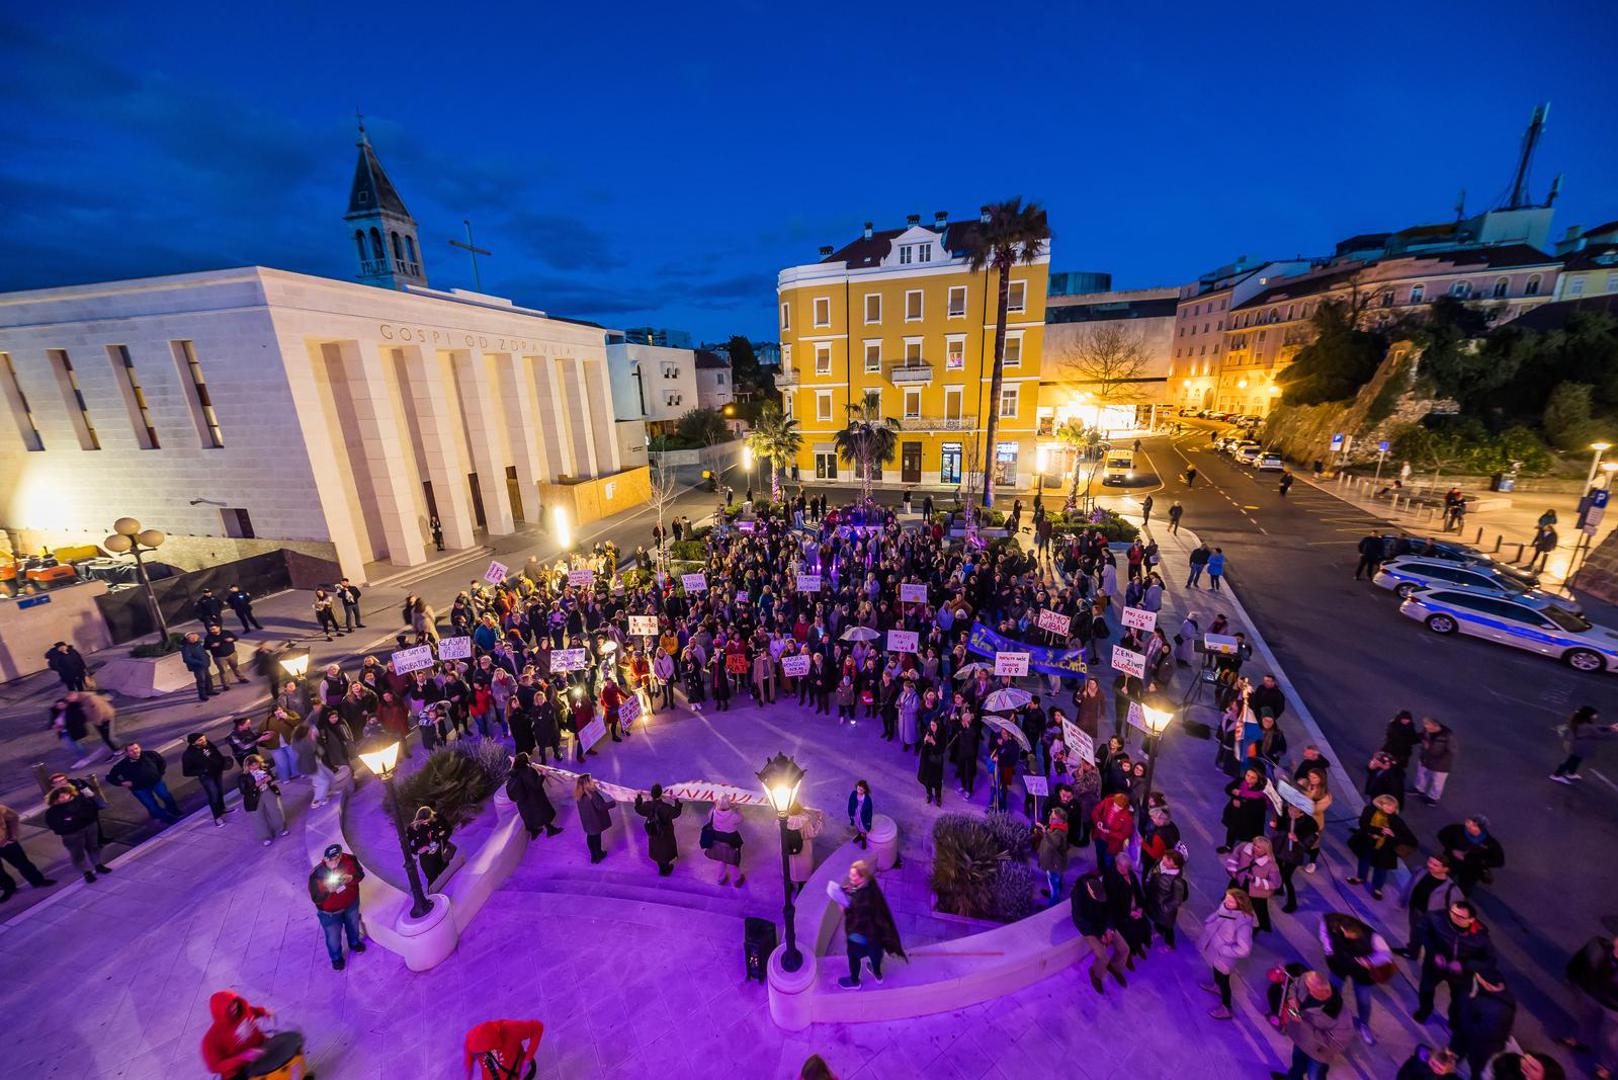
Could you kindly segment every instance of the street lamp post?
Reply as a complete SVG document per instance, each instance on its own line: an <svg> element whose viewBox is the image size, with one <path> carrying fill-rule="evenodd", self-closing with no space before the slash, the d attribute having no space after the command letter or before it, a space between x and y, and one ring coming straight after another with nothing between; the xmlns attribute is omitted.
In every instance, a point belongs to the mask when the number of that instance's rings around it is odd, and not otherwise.
<svg viewBox="0 0 1618 1080"><path fill-rule="evenodd" d="M149 529L143 530L140 521L131 517L121 517L114 524L115 533L107 537L103 546L115 553L129 553L133 555L138 573L160 633L160 642L166 644L169 640L169 629L143 562L143 555L152 553L167 540L165 534L159 530Z"/></svg>
<svg viewBox="0 0 1618 1080"><path fill-rule="evenodd" d="M424 890L416 860L409 847L406 824L394 783L400 746L399 741L391 741L385 744L380 744L367 751L361 751L359 755L365 764L383 783L388 801L392 804L394 821L404 859L412 898L411 917L420 920L432 911L433 903Z"/></svg>
<svg viewBox="0 0 1618 1080"><path fill-rule="evenodd" d="M798 792L805 774L795 761L783 753L779 753L769 760L757 775L777 815L781 839L782 865L784 896L785 948L781 960L781 968L787 972L795 972L802 966L803 957L796 944L794 889L790 871L790 859L787 848L788 816L796 801Z"/></svg>
<svg viewBox="0 0 1618 1080"><path fill-rule="evenodd" d="M1148 809L1159 748L1164 734L1174 718L1172 711L1142 704L1143 719L1147 730L1147 768L1144 791L1137 812L1137 832L1143 832L1148 820Z"/></svg>
<svg viewBox="0 0 1618 1080"><path fill-rule="evenodd" d="M1604 452L1611 448L1613 444L1606 442L1595 442L1588 445L1594 454L1587 478L1585 489L1586 493L1592 487L1603 456Z"/></svg>

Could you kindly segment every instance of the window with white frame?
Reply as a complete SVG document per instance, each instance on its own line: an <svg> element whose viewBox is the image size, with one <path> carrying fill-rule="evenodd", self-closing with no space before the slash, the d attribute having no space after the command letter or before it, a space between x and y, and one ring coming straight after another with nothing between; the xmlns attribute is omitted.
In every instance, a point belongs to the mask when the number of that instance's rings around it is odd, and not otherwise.
<svg viewBox="0 0 1618 1080"><path fill-rule="evenodd" d="M1585 290L1585 278L1582 276L1574 276L1569 284L1568 293L1569 296L1582 296Z"/></svg>
<svg viewBox="0 0 1618 1080"><path fill-rule="evenodd" d="M830 343L820 342L814 344L815 370L816 375L829 375L831 371L831 348Z"/></svg>
<svg viewBox="0 0 1618 1080"><path fill-rule="evenodd" d="M920 321L923 317L923 303L921 290L908 290L905 297L905 321Z"/></svg>
<svg viewBox="0 0 1618 1080"><path fill-rule="evenodd" d="M917 246L917 262L922 263L931 262L933 244L929 243L923 243Z"/></svg>
<svg viewBox="0 0 1618 1080"><path fill-rule="evenodd" d="M957 385L952 385L944 387L944 415L946 419L959 420L963 416L964 387Z"/></svg>
<svg viewBox="0 0 1618 1080"><path fill-rule="evenodd" d="M818 328L830 327L830 297L815 297L813 303L813 325Z"/></svg>
<svg viewBox="0 0 1618 1080"><path fill-rule="evenodd" d="M923 351L922 347L923 339L919 338L905 338L904 343L904 362L906 366L917 366L923 362Z"/></svg>
<svg viewBox="0 0 1618 1080"><path fill-rule="evenodd" d="M1509 287L1509 279L1505 277L1500 277L1495 281L1492 291L1492 298L1498 299L1507 297Z"/></svg>
<svg viewBox="0 0 1618 1080"><path fill-rule="evenodd" d="M868 324L880 323L882 316L882 298L880 293L867 293L864 298L864 321Z"/></svg>
<svg viewBox="0 0 1618 1080"><path fill-rule="evenodd" d="M791 328L790 311L790 305L786 302L782 302L780 306L780 323L783 331L789 331Z"/></svg>
<svg viewBox="0 0 1618 1080"><path fill-rule="evenodd" d="M907 387L904 392L904 418L911 420L919 419L921 415L921 389L916 387Z"/></svg>
<svg viewBox="0 0 1618 1080"><path fill-rule="evenodd" d="M967 286L950 286L948 293L948 317L953 318L964 318L966 314Z"/></svg>
<svg viewBox="0 0 1618 1080"><path fill-rule="evenodd" d="M1466 299L1470 297L1472 290L1471 284L1466 281L1456 281L1451 286L1449 291L1452 296L1458 299Z"/></svg>
<svg viewBox="0 0 1618 1080"><path fill-rule="evenodd" d="M832 390L818 390L816 394L816 421L828 421L832 419Z"/></svg>
<svg viewBox="0 0 1618 1080"><path fill-rule="evenodd" d="M783 369L790 370L792 366L792 355L793 345L784 343L781 347Z"/></svg>
<svg viewBox="0 0 1618 1080"><path fill-rule="evenodd" d="M1023 313L1026 308L1026 282L1013 280L1009 285L1008 292L1008 304L1007 309L1008 313Z"/></svg>
<svg viewBox="0 0 1618 1080"><path fill-rule="evenodd" d="M792 393L783 394L783 416L788 419L795 418L795 397Z"/></svg>
<svg viewBox="0 0 1618 1080"><path fill-rule="evenodd" d="M881 340L869 340L864 342L864 371L868 373L881 372Z"/></svg>
<svg viewBox="0 0 1618 1080"><path fill-rule="evenodd" d="M910 265L913 261L913 245L902 245L899 250L899 263L902 265Z"/></svg>
<svg viewBox="0 0 1618 1080"><path fill-rule="evenodd" d="M881 389L876 387L867 387L862 394L867 413L871 416L879 416L882 408L881 401Z"/></svg>
<svg viewBox="0 0 1618 1080"><path fill-rule="evenodd" d="M964 370L964 355L966 344L966 335L948 335L946 339L946 347L945 366L946 370Z"/></svg>
<svg viewBox="0 0 1618 1080"><path fill-rule="evenodd" d="M1004 367L1015 367L1020 366L1022 355L1022 348L1023 336L1021 331L1008 331L1006 337L1004 345Z"/></svg>
<svg viewBox="0 0 1618 1080"><path fill-rule="evenodd" d="M1418 304L1424 302L1425 288L1424 284L1417 283L1411 286L1409 303L1414 304Z"/></svg>
<svg viewBox="0 0 1618 1080"><path fill-rule="evenodd" d="M1000 401L999 417L1003 419L1015 419L1018 414L1019 396L1020 387L1016 385L1002 386Z"/></svg>

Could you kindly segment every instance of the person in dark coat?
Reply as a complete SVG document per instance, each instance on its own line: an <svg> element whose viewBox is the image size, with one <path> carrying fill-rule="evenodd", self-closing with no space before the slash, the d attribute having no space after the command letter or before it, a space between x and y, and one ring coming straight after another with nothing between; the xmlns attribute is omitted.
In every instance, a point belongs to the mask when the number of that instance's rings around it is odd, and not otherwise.
<svg viewBox="0 0 1618 1080"><path fill-rule="evenodd" d="M180 821L180 811L163 778L167 763L157 751L144 752L138 743L126 744L122 757L107 774L107 782L127 788L154 819L166 825Z"/></svg>
<svg viewBox="0 0 1618 1080"><path fill-rule="evenodd" d="M1454 877L1462 891L1469 897L1478 884L1492 884L1494 871L1504 866L1505 857L1502 845L1490 832L1490 823L1487 817L1480 814L1470 816L1462 822L1449 824L1440 829L1437 839L1451 860Z"/></svg>
<svg viewBox="0 0 1618 1080"><path fill-rule="evenodd" d="M223 773L234 766L235 762L214 746L204 733L197 732L187 736L187 748L181 756L181 775L196 778L207 799L216 827L222 827L227 809L224 804Z"/></svg>
<svg viewBox="0 0 1618 1080"><path fill-rule="evenodd" d="M212 659L205 646L201 636L193 632L185 635L180 646L180 654L184 665L195 679L199 700L206 701L214 692L212 688ZM226 688L222 684L221 691Z"/></svg>
<svg viewBox="0 0 1618 1080"><path fill-rule="evenodd" d="M527 753L518 753L513 759L511 771L507 783L506 792L516 805L531 839L537 838L542 829L548 837L559 834L562 830L553 825L556 813L545 789L545 775L532 765Z"/></svg>
<svg viewBox="0 0 1618 1080"><path fill-rule="evenodd" d="M1402 769L1408 769L1410 762L1415 750L1421 743L1421 732L1416 726L1413 715L1409 710L1400 710L1386 726L1383 743L1381 749L1389 754Z"/></svg>
<svg viewBox="0 0 1618 1080"><path fill-rule="evenodd" d="M244 635L255 629L264 630L263 625L252 611L252 600L250 594L233 583L227 590L225 600L237 616L242 626Z"/></svg>
<svg viewBox="0 0 1618 1080"><path fill-rule="evenodd" d="M1083 875L1075 882L1070 899L1070 916L1093 957L1089 973L1090 980L1097 993L1105 993L1102 971L1107 970L1120 986L1128 986L1124 972L1126 959L1132 963L1127 943L1114 924L1114 911L1109 899L1103 872L1098 870Z"/></svg>
<svg viewBox="0 0 1618 1080"><path fill-rule="evenodd" d="M1383 794L1376 797L1362 811L1357 827L1348 840L1349 850L1359 858L1355 875L1346 879L1347 884L1355 885L1368 881L1372 898L1382 899L1382 888L1389 874L1399 865L1401 848L1415 849L1416 838L1399 813L1400 805L1396 796Z"/></svg>
<svg viewBox="0 0 1618 1080"><path fill-rule="evenodd" d="M672 875L674 861L679 855L673 820L679 817L683 809L683 803L676 798L671 802L663 800L663 790L661 784L653 784L649 799L643 799L641 794L637 792L634 806L636 813L645 819L644 825L648 840L648 852L650 857L658 866L659 877Z"/></svg>
<svg viewBox="0 0 1618 1080"><path fill-rule="evenodd" d="M1504 976L1494 967L1477 969L1473 974L1471 993L1452 1002L1450 1019L1451 1048L1467 1060L1471 1077L1484 1077L1484 1065L1496 1054L1502 1051L1511 1035L1517 1010L1515 997L1506 986Z"/></svg>
<svg viewBox="0 0 1618 1080"><path fill-rule="evenodd" d="M1246 767L1241 778L1226 785L1227 802L1222 812L1221 820L1226 829L1225 844L1217 849L1220 854L1227 854L1238 844L1249 841L1262 834L1270 805L1264 793L1267 781L1257 767Z"/></svg>
<svg viewBox="0 0 1618 1080"><path fill-rule="evenodd" d="M574 792L580 823L586 835L592 866L606 858L600 835L612 825L610 811L617 803L600 790L596 781L588 774L582 774L576 779Z"/></svg>
<svg viewBox="0 0 1618 1080"><path fill-rule="evenodd" d="M205 627L210 627L220 621L223 609L223 603L213 592L212 588L204 588L201 594L193 603L193 611L200 623Z"/></svg>
<svg viewBox="0 0 1618 1080"><path fill-rule="evenodd" d="M923 785L928 802L942 807L942 790L944 779L945 735L937 718L928 721L926 729L921 738L918 754L918 778Z"/></svg>
<svg viewBox="0 0 1618 1080"><path fill-rule="evenodd" d="M74 646L64 641L57 641L45 655L46 662L68 691L85 691L88 668L84 659Z"/></svg>
<svg viewBox="0 0 1618 1080"><path fill-rule="evenodd" d="M1430 912L1423 918L1410 945L1411 951L1423 960L1418 991L1418 1007L1411 1017L1419 1023L1425 1023L1432 1014L1437 987L1442 984L1450 987L1452 1001L1467 989L1471 973L1493 965L1496 958L1489 931L1476 917L1474 909L1469 901L1463 899L1454 901L1447 910Z"/></svg>
<svg viewBox="0 0 1618 1080"><path fill-rule="evenodd" d="M1407 779L1405 770L1386 749L1381 749L1374 754L1368 765L1364 791L1368 800L1385 794L1402 800L1407 788Z"/></svg>
<svg viewBox="0 0 1618 1080"><path fill-rule="evenodd" d="M980 756L980 726L969 714L962 714L958 729L953 735L949 747L950 759L954 766L961 794L969 799L972 795Z"/></svg>
<svg viewBox="0 0 1618 1080"><path fill-rule="evenodd" d="M1459 1059L1453 1051L1445 1048L1435 1048L1424 1044L1417 1046L1411 1055L1402 1065L1394 1080L1439 1080L1459 1077Z"/></svg>
<svg viewBox="0 0 1618 1080"><path fill-rule="evenodd" d="M1589 939L1571 958L1566 968L1566 976L1578 995L1577 1001L1580 1030L1578 1037L1564 1037L1560 1042L1572 1049L1594 1054L1592 1065L1597 1075L1604 1069L1610 1078L1618 1067L1618 941L1597 935Z"/></svg>
<svg viewBox="0 0 1618 1080"><path fill-rule="evenodd" d="M838 985L844 989L857 990L861 982L862 960L869 962L872 977L880 984L883 980L881 970L882 958L886 953L906 958L893 917L876 881L873 863L862 859L851 864L846 883L832 883L830 890L833 900L844 908L844 924L850 975L838 979Z"/></svg>

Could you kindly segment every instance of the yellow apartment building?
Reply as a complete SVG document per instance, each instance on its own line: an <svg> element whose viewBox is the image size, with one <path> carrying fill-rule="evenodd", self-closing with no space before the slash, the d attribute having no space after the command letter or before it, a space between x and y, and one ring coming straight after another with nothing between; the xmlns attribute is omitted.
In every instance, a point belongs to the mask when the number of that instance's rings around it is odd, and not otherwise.
<svg viewBox="0 0 1618 1080"><path fill-rule="evenodd" d="M1030 489L1036 473L1036 429L1049 264L1048 246L1036 261L1011 271L1002 393L998 402L989 401L999 276L993 271L974 273L967 268L967 250L979 221L952 222L941 212L929 225L913 214L905 227L877 231L867 222L862 234L838 250L822 247L819 261L783 269L778 276L778 316L782 355L778 384L787 415L797 419L804 440L794 472L805 483L855 482L854 470L837 460L833 437L849 422L850 408L864 401L899 424L898 453L881 471L880 482L888 485L956 488L981 471L987 454L994 454L997 488ZM993 451L984 445L989 408L999 410Z"/></svg>

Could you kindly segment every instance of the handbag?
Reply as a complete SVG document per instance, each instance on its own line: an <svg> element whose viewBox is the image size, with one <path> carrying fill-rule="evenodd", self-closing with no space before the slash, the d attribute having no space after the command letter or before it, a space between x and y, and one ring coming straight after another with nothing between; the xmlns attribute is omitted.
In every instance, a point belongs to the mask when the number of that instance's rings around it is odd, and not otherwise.
<svg viewBox="0 0 1618 1080"><path fill-rule="evenodd" d="M715 840L715 831L711 821L708 821L702 827L699 836L699 844L700 848L706 851L713 847Z"/></svg>

